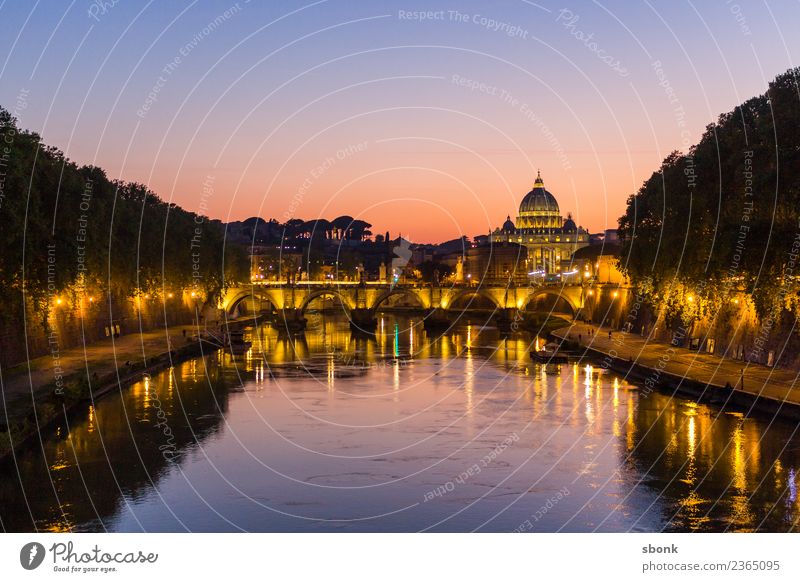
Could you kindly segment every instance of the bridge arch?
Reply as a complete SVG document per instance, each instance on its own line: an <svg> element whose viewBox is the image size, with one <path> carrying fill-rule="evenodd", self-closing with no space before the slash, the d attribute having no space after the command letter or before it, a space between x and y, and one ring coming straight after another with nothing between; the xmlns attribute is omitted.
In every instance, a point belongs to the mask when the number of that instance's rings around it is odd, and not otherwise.
<svg viewBox="0 0 800 582"><path fill-rule="evenodd" d="M422 308L427 308L428 306L422 296L414 290L405 288L393 288L382 293L377 297L375 299L370 307L371 310L376 310L386 301L392 297L400 295L411 298L414 301Z"/></svg>
<svg viewBox="0 0 800 582"><path fill-rule="evenodd" d="M348 313L353 307L352 301L348 298L346 294L340 292L334 289L321 289L312 292L307 295L300 304L299 308L301 312L305 312L309 304L316 299L322 297L333 297L337 299Z"/></svg>
<svg viewBox="0 0 800 582"><path fill-rule="evenodd" d="M269 310L279 309L279 303L268 293L260 293L252 289L248 288L244 289L234 290L223 302L223 311L229 316L233 314L242 304L248 300L263 302L269 304Z"/></svg>
<svg viewBox="0 0 800 582"><path fill-rule="evenodd" d="M487 300L492 304L494 309L500 309L503 307L500 303L497 298L487 291L479 288L468 288L459 291L450 297L447 302L445 309L449 310L453 309L453 306L458 304L468 297L478 297ZM473 301L470 301L466 307L460 309L469 308ZM479 307L473 307L476 309Z"/></svg>
<svg viewBox="0 0 800 582"><path fill-rule="evenodd" d="M526 310L533 304L542 306L539 310L554 313L566 313L573 317L579 312L580 306L575 303L574 299L570 297L568 293L564 293L555 289L536 289L527 296L519 309Z"/></svg>

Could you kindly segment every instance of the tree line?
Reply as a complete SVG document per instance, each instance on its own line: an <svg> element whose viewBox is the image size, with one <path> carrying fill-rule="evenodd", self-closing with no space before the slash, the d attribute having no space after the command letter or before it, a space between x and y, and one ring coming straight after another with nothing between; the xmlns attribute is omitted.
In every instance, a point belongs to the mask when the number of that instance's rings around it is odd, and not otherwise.
<svg viewBox="0 0 800 582"><path fill-rule="evenodd" d="M44 144L38 134L19 128L17 120L6 110L0 107L0 226L4 248L0 256L0 279L5 297L0 318L18 321L23 309L32 307L45 327L55 303L70 302L75 306L88 294L93 299L123 300L143 294L170 296L191 288L206 300L218 297L230 283L249 278L249 264L244 246L226 244L224 225L161 199L142 184L110 179L100 167L73 163L57 148Z"/></svg>
<svg viewBox="0 0 800 582"><path fill-rule="evenodd" d="M620 234L624 242L620 263L644 298L673 324L711 316L726 302L735 303L742 294L749 298L761 320L785 320L800 316L800 126L800 69L794 68L772 80L764 95L753 97L708 125L699 142L686 153L672 152L627 203L625 214L619 219Z"/></svg>

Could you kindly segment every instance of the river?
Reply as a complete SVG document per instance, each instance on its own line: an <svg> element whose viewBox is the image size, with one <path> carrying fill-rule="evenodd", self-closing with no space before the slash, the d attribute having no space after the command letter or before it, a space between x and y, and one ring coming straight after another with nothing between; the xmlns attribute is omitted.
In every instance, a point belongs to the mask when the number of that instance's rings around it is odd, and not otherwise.
<svg viewBox="0 0 800 582"><path fill-rule="evenodd" d="M800 464L800 439L792 422L749 417L658 392L648 393L596 365L565 365L548 373L528 357L530 335L501 336L495 329L463 324L432 340L416 319L384 314L375 339L353 338L344 319L312 315L305 338L289 339L268 328L250 335L254 346L241 357L219 352L182 363L100 400L4 466L0 484L0 524L5 531L287 531L310 532L361 531L788 531L798 522L797 469Z"/></svg>

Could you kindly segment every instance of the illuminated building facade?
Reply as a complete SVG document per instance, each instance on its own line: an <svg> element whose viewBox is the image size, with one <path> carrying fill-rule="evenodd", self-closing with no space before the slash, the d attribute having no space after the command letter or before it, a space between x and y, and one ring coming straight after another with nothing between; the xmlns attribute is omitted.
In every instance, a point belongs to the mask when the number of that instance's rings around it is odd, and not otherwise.
<svg viewBox="0 0 800 582"><path fill-rule="evenodd" d="M569 213L565 220L561 215L557 200L546 188L539 173L531 191L525 195L520 204L518 216L515 223L508 217L505 223L490 234L491 243L516 243L524 246L528 249L526 264L529 273L545 274L558 273L561 269L563 261L568 261L577 250L589 245L589 232L576 224Z"/></svg>

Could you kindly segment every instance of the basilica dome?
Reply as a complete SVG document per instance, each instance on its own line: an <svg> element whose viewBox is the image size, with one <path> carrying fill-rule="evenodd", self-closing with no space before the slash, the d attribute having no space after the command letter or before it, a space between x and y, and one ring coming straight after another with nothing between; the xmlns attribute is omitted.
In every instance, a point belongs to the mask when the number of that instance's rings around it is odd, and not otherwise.
<svg viewBox="0 0 800 582"><path fill-rule="evenodd" d="M573 269L571 258L576 251L589 245L589 232L578 226L572 215L568 213L566 219L562 218L557 200L554 195L546 189L540 172L538 173L532 189L522 199L515 225L508 216L504 223L487 237L490 243L511 243L524 247L528 252L523 264L529 275L537 275L543 273L551 273L567 272Z"/></svg>
<svg viewBox="0 0 800 582"><path fill-rule="evenodd" d="M531 191L527 193L520 204L520 214L527 212L552 212L558 214L560 211L557 201L553 195L545 189L542 178L539 174Z"/></svg>
<svg viewBox="0 0 800 582"><path fill-rule="evenodd" d="M526 194L520 204L517 225L517 229L548 229L559 228L563 225L557 200L550 192L545 189L543 181L539 172L532 190Z"/></svg>

